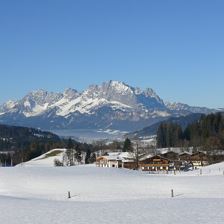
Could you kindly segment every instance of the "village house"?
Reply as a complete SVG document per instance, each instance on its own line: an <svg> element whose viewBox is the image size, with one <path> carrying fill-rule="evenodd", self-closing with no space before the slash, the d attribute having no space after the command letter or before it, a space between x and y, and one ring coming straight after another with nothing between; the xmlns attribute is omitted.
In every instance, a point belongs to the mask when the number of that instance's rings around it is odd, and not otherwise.
<svg viewBox="0 0 224 224"><path fill-rule="evenodd" d="M96 162L96 166L101 167L110 167L121 168L122 166L121 160L116 157L106 156L99 156L101 157L97 157Z"/></svg>
<svg viewBox="0 0 224 224"><path fill-rule="evenodd" d="M142 170L143 171L167 171L169 170L169 166L170 160L163 157L159 155L154 155L156 156L148 156L150 157L139 161L139 166Z"/></svg>
<svg viewBox="0 0 224 224"><path fill-rule="evenodd" d="M191 153L187 152L182 152L184 153L179 154L179 163L180 165L178 169L181 170L185 171L192 170L193 166L191 162Z"/></svg>
<svg viewBox="0 0 224 224"><path fill-rule="evenodd" d="M162 153L161 156L165 158L170 160L175 161L179 160L179 154L173 151L167 151L169 152Z"/></svg>
<svg viewBox="0 0 224 224"><path fill-rule="evenodd" d="M133 153L125 152L116 152L112 153L107 153L106 155L102 156L96 158L96 166L101 167L109 167L120 168L135 169L136 167L136 163L134 158L134 154Z"/></svg>
<svg viewBox="0 0 224 224"><path fill-rule="evenodd" d="M138 166L137 162L133 159L131 160L123 160L122 163L122 168L131 169L137 169L138 167Z"/></svg>
<svg viewBox="0 0 224 224"><path fill-rule="evenodd" d="M202 167L203 166L209 165L209 160L208 156L203 152L200 151L196 152L192 154L191 154L187 152L185 152L179 155L180 161L182 161L182 163L187 163L192 165L193 169L197 169Z"/></svg>
<svg viewBox="0 0 224 224"><path fill-rule="evenodd" d="M190 162L191 160L191 153L187 152L182 152L184 153L179 154L179 159L182 161Z"/></svg>
<svg viewBox="0 0 224 224"><path fill-rule="evenodd" d="M112 167L117 168L136 169L140 169L143 171L169 171L182 170L187 171L191 169L197 169L203 166L208 165L208 157L205 153L201 152L197 152L192 154L186 152L179 154L172 151L167 151L169 152L162 153L158 155L150 154L139 155L138 162L135 154L128 152L118 152L108 153L105 155L97 157L96 162L96 166L101 167Z"/></svg>
<svg viewBox="0 0 224 224"><path fill-rule="evenodd" d="M191 156L191 162L193 166L194 169L197 169L203 167L201 166L205 166L209 164L208 160L208 156L203 152L199 151L200 152L193 153Z"/></svg>
<svg viewBox="0 0 224 224"><path fill-rule="evenodd" d="M179 158L179 154L173 151L170 151L160 154L162 157L169 160L169 170L179 170L181 165L180 159Z"/></svg>

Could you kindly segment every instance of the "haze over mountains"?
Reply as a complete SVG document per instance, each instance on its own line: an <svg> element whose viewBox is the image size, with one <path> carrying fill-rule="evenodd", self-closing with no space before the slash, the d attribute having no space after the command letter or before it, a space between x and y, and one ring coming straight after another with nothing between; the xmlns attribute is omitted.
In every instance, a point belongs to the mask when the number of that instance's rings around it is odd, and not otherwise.
<svg viewBox="0 0 224 224"><path fill-rule="evenodd" d="M54 93L43 90L39 90L29 93L21 99L17 101L9 101L0 106L0 123L4 123L12 125L19 125L40 128L49 130L52 129L113 129L129 131L133 131L147 126L170 117L175 117L184 116L193 113L206 113L216 112L216 110L203 107L192 107L186 104L178 103L166 103L150 88L144 90L132 87L122 82L114 81L110 81L97 85L93 85L81 93L74 89L68 89L63 93Z"/></svg>

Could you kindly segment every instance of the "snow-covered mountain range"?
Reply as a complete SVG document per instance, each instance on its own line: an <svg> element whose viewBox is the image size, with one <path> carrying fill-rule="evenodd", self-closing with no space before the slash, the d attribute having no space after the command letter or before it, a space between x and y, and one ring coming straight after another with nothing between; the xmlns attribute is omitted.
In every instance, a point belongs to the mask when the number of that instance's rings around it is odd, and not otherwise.
<svg viewBox="0 0 224 224"><path fill-rule="evenodd" d="M131 131L139 129L161 120L165 119L171 116L180 116L187 115L191 113L209 113L216 110L199 107L192 107L185 104L177 103L166 103L150 88L144 90L132 87L122 82L116 81L111 81L98 85L93 85L81 93L74 89L68 89L63 93L55 93L42 90L33 91L20 100L16 101L9 101L0 106L0 122L13 125L20 125L46 129L97 129L114 129Z"/></svg>

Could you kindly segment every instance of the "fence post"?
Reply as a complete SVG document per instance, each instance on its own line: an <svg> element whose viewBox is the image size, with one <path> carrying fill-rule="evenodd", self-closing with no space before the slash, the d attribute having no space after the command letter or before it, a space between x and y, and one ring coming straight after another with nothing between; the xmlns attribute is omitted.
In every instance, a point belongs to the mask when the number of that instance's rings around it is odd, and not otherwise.
<svg viewBox="0 0 224 224"><path fill-rule="evenodd" d="M175 190L171 189L171 196L173 199L174 195L174 191Z"/></svg>
<svg viewBox="0 0 224 224"><path fill-rule="evenodd" d="M68 192L68 199L72 198L71 197L71 194L69 190Z"/></svg>

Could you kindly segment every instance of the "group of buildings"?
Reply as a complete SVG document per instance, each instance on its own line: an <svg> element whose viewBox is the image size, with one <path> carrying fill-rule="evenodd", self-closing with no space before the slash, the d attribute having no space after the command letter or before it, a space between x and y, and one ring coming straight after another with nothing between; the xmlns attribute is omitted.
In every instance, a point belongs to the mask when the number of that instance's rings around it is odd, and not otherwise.
<svg viewBox="0 0 224 224"><path fill-rule="evenodd" d="M120 152L108 153L105 155L97 157L96 162L96 166L101 167L127 168L128 169L140 169L143 171L165 171L182 170L187 171L193 169L197 169L201 167L209 164L209 159L206 153L202 152L189 153L189 152L178 153L173 151L167 151L169 152L161 153L156 155L150 154L144 154L138 155L134 153L124 152Z"/></svg>

